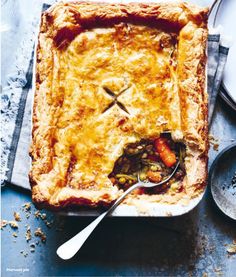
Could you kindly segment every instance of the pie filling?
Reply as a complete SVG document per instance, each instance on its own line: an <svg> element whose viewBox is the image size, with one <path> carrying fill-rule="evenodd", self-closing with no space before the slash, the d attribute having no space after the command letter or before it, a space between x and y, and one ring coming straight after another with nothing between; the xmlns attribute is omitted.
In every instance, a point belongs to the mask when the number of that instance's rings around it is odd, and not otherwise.
<svg viewBox="0 0 236 277"><path fill-rule="evenodd" d="M128 144L124 150L123 154L116 162L113 170L109 177L113 184L118 186L121 189L125 190L136 183L138 174L141 181L149 181L154 183L158 183L164 180L172 173L178 161L180 162L180 165L172 178L167 182L162 185L151 188L142 188L137 192L140 194L146 193L147 194L157 194L166 193L170 188L178 192L182 192L184 188L182 184L183 179L186 174L183 161L185 154L185 148L183 144L174 142L171 137L170 133L162 133L159 138L151 139L141 139L140 142Z"/></svg>

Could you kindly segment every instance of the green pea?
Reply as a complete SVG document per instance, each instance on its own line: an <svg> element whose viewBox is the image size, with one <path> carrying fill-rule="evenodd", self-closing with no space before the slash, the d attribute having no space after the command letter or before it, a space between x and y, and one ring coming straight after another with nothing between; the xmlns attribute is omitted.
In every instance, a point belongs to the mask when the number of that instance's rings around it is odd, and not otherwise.
<svg viewBox="0 0 236 277"><path fill-rule="evenodd" d="M146 179L146 174L144 173L140 173L140 176L139 177L141 181L147 180Z"/></svg>
<svg viewBox="0 0 236 277"><path fill-rule="evenodd" d="M157 171L158 169L159 168L155 165L153 165L150 167L151 171Z"/></svg>
<svg viewBox="0 0 236 277"><path fill-rule="evenodd" d="M118 180L120 184L125 184L126 183L126 179L124 177L120 177L122 178L118 178L120 179Z"/></svg>

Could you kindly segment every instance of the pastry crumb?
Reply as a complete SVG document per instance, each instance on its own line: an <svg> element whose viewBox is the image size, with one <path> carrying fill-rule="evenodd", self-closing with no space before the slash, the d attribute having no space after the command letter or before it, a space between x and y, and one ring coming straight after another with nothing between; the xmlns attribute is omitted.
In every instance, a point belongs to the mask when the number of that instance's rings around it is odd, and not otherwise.
<svg viewBox="0 0 236 277"><path fill-rule="evenodd" d="M14 212L14 214L13 214L16 222L17 220L18 222L21 221L21 217L19 213L18 212Z"/></svg>
<svg viewBox="0 0 236 277"><path fill-rule="evenodd" d="M219 149L219 145L220 144L216 143L213 145L213 149L216 151L220 150Z"/></svg>
<svg viewBox="0 0 236 277"><path fill-rule="evenodd" d="M42 218L40 219L45 220L47 217L46 213L41 213L37 210L34 214L37 219Z"/></svg>
<svg viewBox="0 0 236 277"><path fill-rule="evenodd" d="M36 247L34 243L33 243L31 244L30 245L30 252L35 252L35 247Z"/></svg>
<svg viewBox="0 0 236 277"><path fill-rule="evenodd" d="M18 237L18 234L15 232L13 232L12 236L14 237Z"/></svg>
<svg viewBox="0 0 236 277"><path fill-rule="evenodd" d="M214 137L214 136L210 134L209 137L209 141L210 145L212 145L214 151L218 151L219 149L219 144L218 139Z"/></svg>
<svg viewBox="0 0 236 277"><path fill-rule="evenodd" d="M44 214L41 214L41 219L44 220L45 220L47 216L46 213L42 213Z"/></svg>
<svg viewBox="0 0 236 277"><path fill-rule="evenodd" d="M231 255L236 254L236 242L234 239L233 242L234 243L227 245L226 251L227 249L227 252Z"/></svg>
<svg viewBox="0 0 236 277"><path fill-rule="evenodd" d="M44 232L42 231L40 227L36 229L34 233L35 236L40 237L42 242L45 243L46 241L46 236Z"/></svg>
<svg viewBox="0 0 236 277"><path fill-rule="evenodd" d="M45 213L41 213L41 212L37 210L37 211L34 212L34 215L38 220L40 217L48 228L51 228L53 223L53 219L52 221L48 221L47 218L47 214Z"/></svg>
<svg viewBox="0 0 236 277"><path fill-rule="evenodd" d="M51 228L53 223L53 221L49 222L50 221L45 221L46 226L49 228Z"/></svg>
<svg viewBox="0 0 236 277"><path fill-rule="evenodd" d="M10 221L8 222L10 226L10 227L14 229L18 229L18 223L15 221Z"/></svg>
<svg viewBox="0 0 236 277"><path fill-rule="evenodd" d="M1 229L2 229L8 225L8 221L6 220L1 220Z"/></svg>
<svg viewBox="0 0 236 277"><path fill-rule="evenodd" d="M37 210L38 211L35 211L34 215L37 219L41 216L39 214L41 213Z"/></svg>
<svg viewBox="0 0 236 277"><path fill-rule="evenodd" d="M19 252L25 257L29 256L28 255L28 253L26 251L22 250Z"/></svg>
<svg viewBox="0 0 236 277"><path fill-rule="evenodd" d="M21 206L23 207L25 211L29 211L31 208L31 203L29 202L25 203Z"/></svg>
<svg viewBox="0 0 236 277"><path fill-rule="evenodd" d="M30 212L27 212L26 215L27 220L30 216Z"/></svg>

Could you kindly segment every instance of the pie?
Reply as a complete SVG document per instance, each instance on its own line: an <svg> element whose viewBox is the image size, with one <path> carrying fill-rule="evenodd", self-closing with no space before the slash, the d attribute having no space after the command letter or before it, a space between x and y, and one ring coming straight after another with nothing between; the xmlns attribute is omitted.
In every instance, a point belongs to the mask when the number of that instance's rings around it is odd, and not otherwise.
<svg viewBox="0 0 236 277"><path fill-rule="evenodd" d="M32 142L30 152L32 159L32 167L29 174L33 200L37 206L55 209L62 209L66 207L96 207L110 205L126 189L137 181L137 177L157 183L167 177L174 169L179 160L180 165L174 177L164 185L151 189L139 189L130 194L124 202L128 205L138 206L138 202L172 204L187 204L202 193L206 185L208 150L207 95L205 89L205 80L207 25L207 9L183 2L152 4L118 4L79 2L59 2L43 13L38 41L36 60L35 92L33 114Z"/></svg>

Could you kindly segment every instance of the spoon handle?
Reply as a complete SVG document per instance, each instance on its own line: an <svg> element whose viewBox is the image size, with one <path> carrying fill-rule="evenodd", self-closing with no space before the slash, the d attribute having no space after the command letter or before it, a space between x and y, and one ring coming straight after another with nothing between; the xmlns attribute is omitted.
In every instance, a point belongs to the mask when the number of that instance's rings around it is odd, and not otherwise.
<svg viewBox="0 0 236 277"><path fill-rule="evenodd" d="M72 258L80 249L84 243L93 231L106 215L115 209L123 200L130 192L139 187L141 187L140 186L139 182L125 191L115 202L111 207L110 209L103 213L93 221L85 228L80 232L69 240L60 246L57 250L57 255L61 258L65 260Z"/></svg>
<svg viewBox="0 0 236 277"><path fill-rule="evenodd" d="M106 216L107 212L107 211L103 213L93 221L85 228L80 232L69 240L60 246L57 250L57 255L61 258L65 260L67 260L73 257L80 249L84 243L96 227L105 216Z"/></svg>

